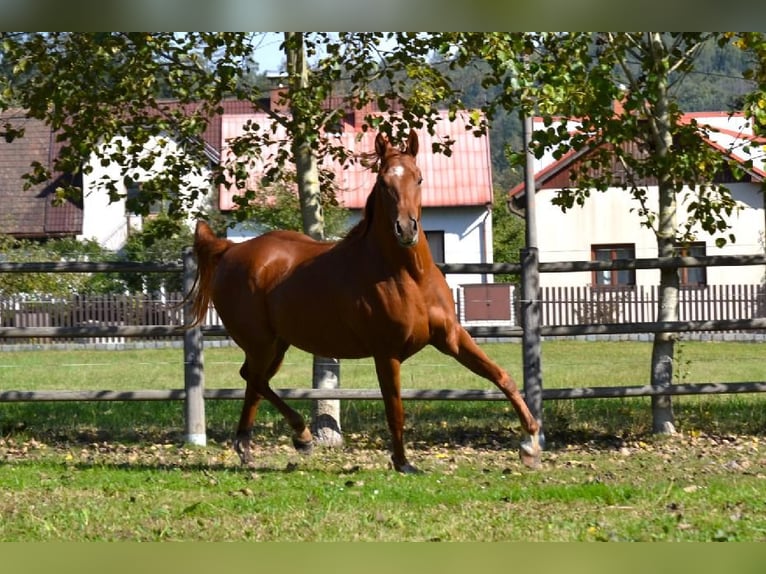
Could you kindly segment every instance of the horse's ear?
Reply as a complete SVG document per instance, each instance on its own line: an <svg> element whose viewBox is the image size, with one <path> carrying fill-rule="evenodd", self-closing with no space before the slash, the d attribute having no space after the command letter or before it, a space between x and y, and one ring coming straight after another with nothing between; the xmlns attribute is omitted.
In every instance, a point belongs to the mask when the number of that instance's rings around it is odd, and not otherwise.
<svg viewBox="0 0 766 574"><path fill-rule="evenodd" d="M411 130L408 137L407 144L406 152L414 157L417 155L419 148L419 142L416 130Z"/></svg>
<svg viewBox="0 0 766 574"><path fill-rule="evenodd" d="M379 158L385 157L386 151L390 145L388 137L385 133L379 132L375 139L375 151Z"/></svg>

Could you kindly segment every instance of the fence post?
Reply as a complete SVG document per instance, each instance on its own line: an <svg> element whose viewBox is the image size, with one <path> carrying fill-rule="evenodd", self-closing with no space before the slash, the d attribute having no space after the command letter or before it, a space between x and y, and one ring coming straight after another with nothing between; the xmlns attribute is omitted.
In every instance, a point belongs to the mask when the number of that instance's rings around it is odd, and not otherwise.
<svg viewBox="0 0 766 574"><path fill-rule="evenodd" d="M539 285L538 252L537 248L526 248L521 250L522 266L522 299L521 303L523 336L522 340L523 352L523 369L525 401L531 413L542 426L543 414L541 362L541 317L539 295ZM544 435L541 429L541 442Z"/></svg>
<svg viewBox="0 0 766 574"><path fill-rule="evenodd" d="M531 413L540 425L539 437L541 447L545 446L543 426L543 412L541 362L541 317L539 255L537 237L536 194L536 185L534 169L534 156L531 150L531 142L533 123L530 115L522 113L523 134L525 154L525 198L526 202L525 213L525 248L521 250L522 280L523 373L525 401Z"/></svg>
<svg viewBox="0 0 766 574"><path fill-rule="evenodd" d="M204 397L203 340L201 328L197 326L185 331L183 340L184 358L185 414L185 441L190 444L202 446L206 446L206 430ZM191 248L187 247L183 253L183 290L185 298L193 290L196 274L196 262ZM184 324L192 323L192 303L189 298L185 303L183 316Z"/></svg>
<svg viewBox="0 0 766 574"><path fill-rule="evenodd" d="M343 445L343 438L341 427L340 401L336 399L321 399L314 402L312 415L313 421L312 433L317 444L328 447L339 447ZM340 363L339 359L313 356L312 382L313 389L337 389L340 385Z"/></svg>

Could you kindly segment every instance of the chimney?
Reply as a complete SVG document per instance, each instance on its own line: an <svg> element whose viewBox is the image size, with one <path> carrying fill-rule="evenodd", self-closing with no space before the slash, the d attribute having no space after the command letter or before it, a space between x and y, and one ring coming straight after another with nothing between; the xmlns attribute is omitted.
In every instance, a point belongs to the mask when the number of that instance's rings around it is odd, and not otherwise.
<svg viewBox="0 0 766 574"><path fill-rule="evenodd" d="M274 112L279 113L289 112L290 103L287 97L288 93L288 88L280 83L277 87L272 87L269 91L269 109Z"/></svg>
<svg viewBox="0 0 766 574"><path fill-rule="evenodd" d="M289 111L289 100L287 97L289 90L287 83L287 77L283 74L271 74L267 76L272 86L269 90L269 109L274 112L281 113Z"/></svg>
<svg viewBox="0 0 766 574"><path fill-rule="evenodd" d="M620 83L617 87L619 88L620 92L620 98L613 101L613 111L615 117L619 117L623 115L625 111L624 103L627 99L628 95L628 91L626 86Z"/></svg>

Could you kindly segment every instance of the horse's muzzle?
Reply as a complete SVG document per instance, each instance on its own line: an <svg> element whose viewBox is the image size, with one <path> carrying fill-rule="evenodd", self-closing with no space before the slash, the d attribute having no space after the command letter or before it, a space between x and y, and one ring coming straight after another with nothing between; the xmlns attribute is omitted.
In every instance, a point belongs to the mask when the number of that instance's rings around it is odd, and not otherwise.
<svg viewBox="0 0 766 574"><path fill-rule="evenodd" d="M419 235L418 221L415 218L409 217L405 219L397 219L395 222L395 234L400 245L407 247L412 247L417 244Z"/></svg>

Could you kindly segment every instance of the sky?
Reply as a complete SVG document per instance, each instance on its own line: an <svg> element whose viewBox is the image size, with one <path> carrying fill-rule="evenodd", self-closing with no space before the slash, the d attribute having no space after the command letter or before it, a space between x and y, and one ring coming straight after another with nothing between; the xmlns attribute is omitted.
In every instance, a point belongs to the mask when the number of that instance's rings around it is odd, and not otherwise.
<svg viewBox="0 0 766 574"><path fill-rule="evenodd" d="M283 38L283 33L266 32L260 40L254 51L254 59L259 65L259 71L266 74L275 73L282 71L284 60L284 54L280 48Z"/></svg>
<svg viewBox="0 0 766 574"><path fill-rule="evenodd" d="M256 45L254 51L254 59L259 65L259 71L266 74L280 73L284 73L285 57L283 52L280 48L284 38L284 32L256 32ZM381 48L388 48L394 45L391 40L384 40L381 44ZM313 61L309 59L309 66Z"/></svg>
<svg viewBox="0 0 766 574"><path fill-rule="evenodd" d="M280 48L284 38L284 32L256 32L256 46L254 50L254 59L259 65L259 71L266 74L280 73L284 72L285 55ZM311 64L312 60L308 62Z"/></svg>

